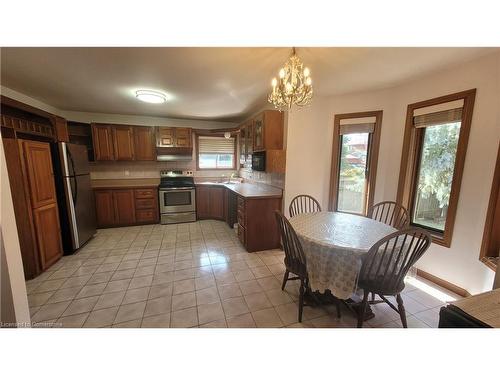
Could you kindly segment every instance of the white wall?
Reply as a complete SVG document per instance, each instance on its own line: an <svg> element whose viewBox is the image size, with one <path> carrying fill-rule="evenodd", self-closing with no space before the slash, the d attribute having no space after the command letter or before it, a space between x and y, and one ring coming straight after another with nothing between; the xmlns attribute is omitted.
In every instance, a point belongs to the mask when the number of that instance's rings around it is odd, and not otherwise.
<svg viewBox="0 0 500 375"><path fill-rule="evenodd" d="M323 98L314 98L312 106L306 109L296 110L289 114L288 126L287 167L285 185L285 208L296 194L303 193L315 196L324 208L328 207L333 124L334 114L375 110L384 110L375 194L375 202L385 199L394 201L396 197L407 104L477 87L477 93L452 243L450 249L433 244L417 265L421 269L475 293L491 289L494 275L489 269L478 260L500 133L500 53L494 53L396 87L378 91Z"/></svg>

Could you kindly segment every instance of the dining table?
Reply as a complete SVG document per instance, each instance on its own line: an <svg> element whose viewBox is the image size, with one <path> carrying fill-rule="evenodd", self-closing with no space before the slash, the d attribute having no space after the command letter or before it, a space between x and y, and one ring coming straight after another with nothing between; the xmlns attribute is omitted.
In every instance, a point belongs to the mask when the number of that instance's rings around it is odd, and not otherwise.
<svg viewBox="0 0 500 375"><path fill-rule="evenodd" d="M358 277L361 267L362 258L377 241L397 230L393 227L372 219L360 215L336 212L323 212L304 213L291 217L289 221L294 229L302 246L306 260L310 287L311 291L319 293L331 292L332 295L341 300L349 300L356 291Z"/></svg>

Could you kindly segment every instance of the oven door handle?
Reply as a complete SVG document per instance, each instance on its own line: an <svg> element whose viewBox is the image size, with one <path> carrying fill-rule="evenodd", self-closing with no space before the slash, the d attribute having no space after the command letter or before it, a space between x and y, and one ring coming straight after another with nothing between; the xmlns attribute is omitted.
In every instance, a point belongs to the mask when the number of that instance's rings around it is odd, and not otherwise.
<svg viewBox="0 0 500 375"><path fill-rule="evenodd" d="M195 188L189 187L180 187L176 188L172 187L174 188L160 188L159 190L163 192L166 192L176 190L195 190Z"/></svg>

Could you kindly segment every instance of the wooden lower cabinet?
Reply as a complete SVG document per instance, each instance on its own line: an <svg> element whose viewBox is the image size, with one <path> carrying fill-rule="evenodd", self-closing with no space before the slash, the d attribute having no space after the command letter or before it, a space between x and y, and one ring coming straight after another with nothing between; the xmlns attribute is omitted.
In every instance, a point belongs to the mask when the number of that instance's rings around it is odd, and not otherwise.
<svg viewBox="0 0 500 375"><path fill-rule="evenodd" d="M58 260L60 259L63 253L62 248L61 232L60 228L58 211L58 207L56 203L33 209L33 217L36 230L36 238L40 254L40 259L43 270L46 270Z"/></svg>
<svg viewBox="0 0 500 375"><path fill-rule="evenodd" d="M196 188L197 219L210 219L225 220L230 227L237 223L237 234L240 241L249 252L280 248L280 239L279 232L274 212L281 209L282 201L282 197L266 197L246 198L237 194L231 190L223 186L211 185L198 185Z"/></svg>
<svg viewBox="0 0 500 375"><path fill-rule="evenodd" d="M113 192L113 198L115 209L115 219L119 225L130 225L135 223L135 211L134 190L117 190Z"/></svg>
<svg viewBox="0 0 500 375"><path fill-rule="evenodd" d="M226 214L225 186L196 186L196 203L197 219L210 219L225 220Z"/></svg>
<svg viewBox="0 0 500 375"><path fill-rule="evenodd" d="M113 190L95 190L96 215L98 227L106 227L115 225L116 222L115 217L115 208L113 198Z"/></svg>
<svg viewBox="0 0 500 375"><path fill-rule="evenodd" d="M238 195L237 213L238 223L238 238L249 252L280 248L280 239L279 230L276 221L274 210L281 210L281 198L269 197L271 198L261 197L248 199Z"/></svg>
<svg viewBox="0 0 500 375"><path fill-rule="evenodd" d="M210 215L213 219L224 220L225 216L225 212L224 191L227 190L223 187L214 186L210 188L209 193L209 207Z"/></svg>
<svg viewBox="0 0 500 375"><path fill-rule="evenodd" d="M158 192L156 188L140 188L136 189L128 188L122 188L118 189L95 189L95 195L97 224L98 228L159 223Z"/></svg>

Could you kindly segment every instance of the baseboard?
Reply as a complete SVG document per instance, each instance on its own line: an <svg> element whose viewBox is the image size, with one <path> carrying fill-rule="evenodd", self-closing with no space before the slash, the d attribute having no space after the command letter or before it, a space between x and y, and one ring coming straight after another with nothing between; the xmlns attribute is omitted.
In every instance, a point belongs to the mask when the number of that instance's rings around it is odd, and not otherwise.
<svg viewBox="0 0 500 375"><path fill-rule="evenodd" d="M417 269L417 275L423 278L432 282L437 285L446 289L462 297L467 297L472 296L467 290L447 281L429 273L420 269Z"/></svg>

